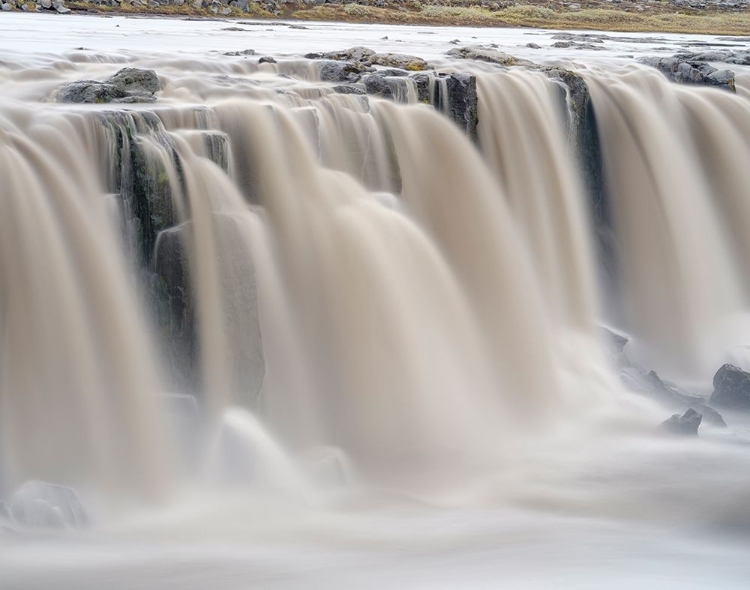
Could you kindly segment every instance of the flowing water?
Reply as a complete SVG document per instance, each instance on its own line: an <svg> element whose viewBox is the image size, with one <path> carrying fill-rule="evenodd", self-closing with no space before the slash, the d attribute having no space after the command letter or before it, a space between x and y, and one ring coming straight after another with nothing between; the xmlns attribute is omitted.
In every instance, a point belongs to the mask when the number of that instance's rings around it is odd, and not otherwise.
<svg viewBox="0 0 750 590"><path fill-rule="evenodd" d="M395 101L335 92L300 48L285 48L283 35L255 37L278 63L215 51L221 23L78 18L67 32L27 15L1 22L0 91L0 499L10 504L24 488L36 510L50 507L30 481L50 482L79 499L86 518L55 512L60 530L0 518L0 588L4 590L327 588L746 588L750 582L750 432L742 416L728 415L726 431L702 424L700 439L669 438L656 428L672 411L625 388L601 325L628 334L627 356L705 396L717 367L730 360L750 368L746 338L750 306L749 96L741 74L736 95L709 88L681 87L627 59L585 57L569 66L586 79L596 119L602 178L593 179L581 158L562 84L539 72L446 60L450 29L336 28L340 37L368 35L379 50L383 30L406 37L405 48L431 58L441 72L474 72L479 96L477 137L469 137L441 110L418 102L417 86L405 79ZM104 79L125 65L156 69L162 86L153 105L64 105L53 102L59 87L70 80ZM137 36L163 34L163 53L146 53ZM308 50L344 48L311 32ZM40 48L13 41L19 30L39 39ZM69 43L88 30L87 50ZM463 36L498 34L465 29ZM195 43L182 52L169 44Z"/></svg>

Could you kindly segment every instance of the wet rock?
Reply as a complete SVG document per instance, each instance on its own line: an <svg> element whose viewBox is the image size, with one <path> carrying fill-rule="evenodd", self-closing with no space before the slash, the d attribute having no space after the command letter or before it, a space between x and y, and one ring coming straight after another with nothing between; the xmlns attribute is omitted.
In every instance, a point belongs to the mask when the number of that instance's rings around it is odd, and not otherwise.
<svg viewBox="0 0 750 590"><path fill-rule="evenodd" d="M205 131L203 134L205 148L207 157L226 172L228 171L229 161L229 138L225 133L217 131Z"/></svg>
<svg viewBox="0 0 750 590"><path fill-rule="evenodd" d="M261 64L266 63L270 63L274 64L278 62L272 57L268 56L264 56L259 59L258 63Z"/></svg>
<svg viewBox="0 0 750 590"><path fill-rule="evenodd" d="M115 74L103 82L117 86L127 92L134 93L146 93L155 94L160 88L159 81L155 71L151 70L131 68L123 68Z"/></svg>
<svg viewBox="0 0 750 590"><path fill-rule="evenodd" d="M319 71L320 79L327 82L348 82L352 83L360 81L364 73L372 71L371 67L358 62L348 62L326 61L320 65Z"/></svg>
<svg viewBox="0 0 750 590"><path fill-rule="evenodd" d="M463 73L455 73L446 76L444 84L435 83L434 89L433 104L438 110L446 112L451 119L473 140L477 141L478 109L478 101L476 77L472 75Z"/></svg>
<svg viewBox="0 0 750 590"><path fill-rule="evenodd" d="M410 76L416 85L418 98L418 101L424 103L432 103L432 98L431 85L432 75L425 73L421 73Z"/></svg>
<svg viewBox="0 0 750 590"><path fill-rule="evenodd" d="M37 528L81 528L88 524L87 516L76 492L70 488L40 481L28 481L12 494L9 504L9 511L13 522L20 525Z"/></svg>
<svg viewBox="0 0 750 590"><path fill-rule="evenodd" d="M308 59L321 59L337 61L368 61L371 56L375 55L376 52L368 48L359 46L344 50L320 53L307 53L304 57Z"/></svg>
<svg viewBox="0 0 750 590"><path fill-rule="evenodd" d="M736 410L750 411L750 374L735 366L730 364L725 364L718 370L713 379L714 391L710 398L710 405Z"/></svg>
<svg viewBox="0 0 750 590"><path fill-rule="evenodd" d="M660 57L645 57L638 60L642 64L657 68L671 80L677 83L712 86L729 91L735 92L735 77L733 72L726 70L721 71L705 62L699 61L685 60L678 56L668 57Z"/></svg>
<svg viewBox="0 0 750 590"><path fill-rule="evenodd" d="M407 86L410 82L400 77L387 76L382 71L366 76L363 81L367 94L379 96L383 98L387 98L397 100L405 98L408 91Z"/></svg>
<svg viewBox="0 0 750 590"><path fill-rule="evenodd" d="M255 50L253 49L246 49L246 50L226 52L222 55L229 56L251 56L256 54Z"/></svg>
<svg viewBox="0 0 750 590"><path fill-rule="evenodd" d="M139 70L132 68L124 68L108 79L102 82L90 80L78 81L66 84L57 93L57 101L67 103L150 103L156 100L154 94L159 88L158 78L153 70Z"/></svg>
<svg viewBox="0 0 750 590"><path fill-rule="evenodd" d="M505 53L491 48L487 48L479 46L465 47L451 49L445 54L451 57L462 59L469 59L493 63L504 66L514 66L523 65L532 67L536 65L531 62Z"/></svg>
<svg viewBox="0 0 750 590"><path fill-rule="evenodd" d="M128 93L116 86L111 84L106 84L94 81L77 81L66 85L57 93L57 101L65 103L105 103L118 102L127 97Z"/></svg>
<svg viewBox="0 0 750 590"><path fill-rule="evenodd" d="M373 55L368 58L372 64L392 68L396 68L411 71L425 71L428 67L427 61L417 56L401 54L387 53L385 54L377 54Z"/></svg>
<svg viewBox="0 0 750 590"><path fill-rule="evenodd" d="M711 50L702 52L680 53L674 57L682 60L689 61L716 62L720 62L741 65L750 65L750 50L745 49L741 50Z"/></svg>
<svg viewBox="0 0 750 590"><path fill-rule="evenodd" d="M699 427L701 423L702 416L692 409L688 409L681 417L679 414L674 414L667 420L660 425L661 429L671 434L682 436L697 436Z"/></svg>
<svg viewBox="0 0 750 590"><path fill-rule="evenodd" d="M350 85L339 85L333 87L334 92L342 94L367 95L366 89L362 85L356 84Z"/></svg>
<svg viewBox="0 0 750 590"><path fill-rule="evenodd" d="M530 43L526 44L527 49L528 48L535 49L541 49L541 46L535 43Z"/></svg>

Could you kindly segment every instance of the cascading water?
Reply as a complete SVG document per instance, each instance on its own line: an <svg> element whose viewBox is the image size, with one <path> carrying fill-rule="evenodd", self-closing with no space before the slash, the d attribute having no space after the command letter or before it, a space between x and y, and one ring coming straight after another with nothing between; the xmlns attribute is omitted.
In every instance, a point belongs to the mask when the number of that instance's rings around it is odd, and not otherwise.
<svg viewBox="0 0 750 590"><path fill-rule="evenodd" d="M581 68L595 116L594 136L579 133L585 114L574 109L571 85L554 69L508 69L469 62L438 62L438 72L383 77L385 100L321 81L319 63L295 57L262 64L244 54L179 58L79 51L63 57L38 56L0 61L0 175L0 500L9 504L7 520L0 510L0 588L117 588L298 587L306 571L322 587L497 587L471 567L476 560L490 573L496 558L514 587L551 587L526 571L542 550L574 586L637 587L647 579L630 572L621 585L569 551L577 542L605 561L617 550L646 566L650 539L683 531L710 539L731 523L742 539L750 524L738 511L747 500L749 457L742 417L731 415L734 438L704 421L701 440L667 439L655 430L671 411L627 390L618 374L674 395L685 407L706 405L612 351L600 326L614 326L633 338L625 352L643 365L704 390L718 366L730 358L742 363L750 278L747 266L748 94L678 86L642 67ZM51 105L64 83L112 75L124 64L157 69L160 87L155 104ZM696 558L687 567L701 588L700 563L732 565L747 545L717 534L725 555ZM101 560L60 567L65 558L103 543ZM38 524L81 525L84 507L89 528L53 534ZM614 235L615 250L605 255L596 248L603 226ZM385 548L398 542L418 570L411 570ZM745 566L728 575L726 587L742 587ZM601 265L610 265L615 284L603 286ZM604 180L596 207L586 189ZM594 141L602 161L582 161ZM4 537L4 523L31 544ZM705 546L685 544L685 555L699 555ZM36 539L54 543L31 555ZM476 120L467 104L476 91Z"/></svg>

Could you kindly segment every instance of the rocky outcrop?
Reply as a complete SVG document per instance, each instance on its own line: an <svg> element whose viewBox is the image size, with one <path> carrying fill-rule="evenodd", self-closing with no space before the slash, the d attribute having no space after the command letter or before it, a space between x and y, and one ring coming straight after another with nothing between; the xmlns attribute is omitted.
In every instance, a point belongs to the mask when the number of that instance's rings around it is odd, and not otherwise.
<svg viewBox="0 0 750 590"><path fill-rule="evenodd" d="M734 410L750 411L750 374L735 366L730 364L725 364L718 370L713 379L714 391L710 398L710 403L715 406Z"/></svg>
<svg viewBox="0 0 750 590"><path fill-rule="evenodd" d="M121 69L115 74L103 82L112 84L128 92L153 94L157 92L160 88L158 77L154 70L139 69L127 67Z"/></svg>
<svg viewBox="0 0 750 590"><path fill-rule="evenodd" d="M712 50L700 52L695 52L679 53L674 57L687 61L697 61L704 62L725 63L739 65L750 65L750 50Z"/></svg>
<svg viewBox="0 0 750 590"><path fill-rule="evenodd" d="M662 430L671 434L682 436L697 436L699 427L701 423L702 416L692 409L688 409L682 416L675 414L659 426Z"/></svg>
<svg viewBox="0 0 750 590"><path fill-rule="evenodd" d="M309 53L304 56L306 59L351 62L363 63L369 66L376 65L391 68L397 68L409 71L423 71L429 67L426 61L420 57L406 54L388 53L380 54L366 47L358 46L348 49L329 52L313 53Z"/></svg>
<svg viewBox="0 0 750 590"><path fill-rule="evenodd" d="M705 62L701 61L688 60L679 55L671 57L645 57L638 60L642 64L656 68L671 80L678 83L712 86L735 93L735 73L729 70L719 70Z"/></svg>
<svg viewBox="0 0 750 590"><path fill-rule="evenodd" d="M324 61L319 66L319 74L321 81L339 83L355 83L360 81L363 74L374 71L373 67L364 63L360 62Z"/></svg>
<svg viewBox="0 0 750 590"><path fill-rule="evenodd" d="M458 73L454 73L440 78L440 83L435 83L432 103L437 110L444 112L473 140L477 141L478 109L477 80L474 75Z"/></svg>
<svg viewBox="0 0 750 590"><path fill-rule="evenodd" d="M152 70L143 70L132 68L123 68L113 76L103 81L84 80L68 83L56 92L56 98L59 102L68 103L147 103L156 101L154 94L159 90L159 82L156 73Z"/></svg>
<svg viewBox="0 0 750 590"><path fill-rule="evenodd" d="M453 48L446 53L448 56L459 59L469 59L477 61L482 61L504 66L524 66L537 67L534 63L524 59L518 58L495 49L482 46L466 46L468 47Z"/></svg>

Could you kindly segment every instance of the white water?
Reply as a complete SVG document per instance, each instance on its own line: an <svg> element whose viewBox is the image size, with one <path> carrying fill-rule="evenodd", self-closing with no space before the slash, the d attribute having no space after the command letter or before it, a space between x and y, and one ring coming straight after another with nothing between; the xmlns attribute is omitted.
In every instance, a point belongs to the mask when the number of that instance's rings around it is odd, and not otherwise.
<svg viewBox="0 0 750 590"><path fill-rule="evenodd" d="M432 58L463 71L476 66L444 61L449 40L501 41L505 50L540 59L525 43L548 38L549 32L313 25L303 30L254 23L241 41L220 30L227 22L13 15L0 19L0 344L0 498L30 478L69 484L78 490L93 520L88 530L0 529L0 589L379 588L747 588L750 458L741 419L729 417L729 433L702 426L700 440L669 440L654 430L671 412L624 390L598 338L598 324L615 322L635 338L626 350L646 365L706 388L720 362L740 356L748 302L746 167L750 151L742 131L750 111L748 98L668 84L659 74L625 64L620 51L653 51L651 44L613 42L609 53L573 66L586 73L595 100L622 278L618 316L608 318L597 281L592 210L567 138L557 85L530 72L480 74L479 149L433 108L330 94L298 54L359 44ZM133 106L126 122L113 126L105 107L57 105L47 101L64 81L105 78L124 64L157 69L163 88L155 105ZM175 218L145 251L128 201L116 196L118 138L145 154L154 194L167 190ZM185 313L196 347L173 352L176 329L158 310L154 273L181 255L195 305ZM227 137L227 170L209 160L204 131ZM278 56L277 66L220 54L249 47ZM665 35L667 45L709 40ZM144 51L144 39L159 39L159 53ZM560 51L543 50L542 58L560 60Z"/></svg>

